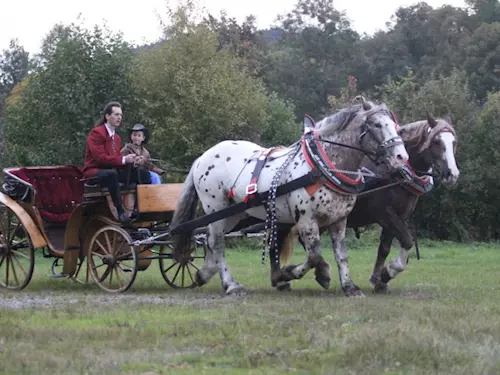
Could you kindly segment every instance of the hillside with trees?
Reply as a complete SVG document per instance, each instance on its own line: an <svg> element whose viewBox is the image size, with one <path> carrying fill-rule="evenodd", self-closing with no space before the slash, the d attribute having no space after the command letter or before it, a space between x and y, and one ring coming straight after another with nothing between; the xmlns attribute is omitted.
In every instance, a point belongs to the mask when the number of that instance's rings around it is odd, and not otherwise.
<svg viewBox="0 0 500 375"><path fill-rule="evenodd" d="M106 103L117 99L124 105L125 127L139 121L152 130L150 148L154 156L167 161L171 167L186 168L205 150L223 139L248 139L265 145L290 144L301 135L303 114L308 113L318 119L345 105L358 93L375 100L383 101L395 112L401 125L425 118L427 111L438 117L450 112L458 135L457 158L461 173L458 185L450 191L439 187L421 199L416 214L417 223L425 235L452 240L500 240L500 191L498 182L500 167L500 3L496 0L467 0L467 8L446 7L434 8L423 2L399 8L388 22L386 29L371 36L361 35L354 30L347 17L326 0L299 0L292 12L280 16L278 28L263 30L257 29L255 17L250 16L240 23L224 14L216 15L206 14L200 21L195 17L196 7L191 1L165 13L163 39L150 45L134 46L109 30L99 27L89 30L76 24L56 25L44 39L40 54L32 57L15 39L0 56L0 125L3 154L1 166L32 165L82 164L86 136Z"/></svg>

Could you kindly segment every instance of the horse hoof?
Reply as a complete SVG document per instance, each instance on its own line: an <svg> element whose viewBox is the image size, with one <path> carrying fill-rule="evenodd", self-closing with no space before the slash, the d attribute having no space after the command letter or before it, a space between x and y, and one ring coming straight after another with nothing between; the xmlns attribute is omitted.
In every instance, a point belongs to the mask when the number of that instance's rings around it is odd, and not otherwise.
<svg viewBox="0 0 500 375"><path fill-rule="evenodd" d="M286 282L282 281L276 284L276 289L279 291L292 291L290 282Z"/></svg>
<svg viewBox="0 0 500 375"><path fill-rule="evenodd" d="M195 275L195 282L193 286L194 287L200 287L206 283L206 281L204 280L200 274L199 270Z"/></svg>
<svg viewBox="0 0 500 375"><path fill-rule="evenodd" d="M328 289L330 285L330 279L323 278L317 277L315 279L321 287L322 286L324 289Z"/></svg>
<svg viewBox="0 0 500 375"><path fill-rule="evenodd" d="M388 284L385 284L381 282L378 283L374 285L373 293L378 294L388 294L390 293L390 289L388 288Z"/></svg>
<svg viewBox="0 0 500 375"><path fill-rule="evenodd" d="M381 273L381 275L380 279L382 283L387 284L392 278L389 274L389 273L386 267L384 267Z"/></svg>
<svg viewBox="0 0 500 375"><path fill-rule="evenodd" d="M360 288L355 285L354 285L344 288L344 292L347 297L364 297L364 295Z"/></svg>
<svg viewBox="0 0 500 375"><path fill-rule="evenodd" d="M226 290L226 295L240 295L245 294L245 288L240 284L231 284Z"/></svg>

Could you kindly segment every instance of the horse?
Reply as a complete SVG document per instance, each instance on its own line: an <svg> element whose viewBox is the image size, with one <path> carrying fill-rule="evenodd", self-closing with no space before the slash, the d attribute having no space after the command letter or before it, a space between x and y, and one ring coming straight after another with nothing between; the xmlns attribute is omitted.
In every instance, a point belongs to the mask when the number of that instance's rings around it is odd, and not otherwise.
<svg viewBox="0 0 500 375"><path fill-rule="evenodd" d="M272 220L279 224L296 225L301 236L308 254L304 263L288 269L284 278L300 279L312 268L316 268L316 278L320 284L328 286L330 279L330 268L321 255L320 242L320 228L329 227L343 289L347 296L363 295L361 291L351 280L344 241L347 216L354 206L356 195L345 186L357 187L365 182L359 170L357 178L349 178L341 173L331 176L310 161L314 156L331 166L335 165L340 170L357 171L365 155L388 166L392 170L397 170L405 164L409 157L401 139L396 132L396 124L385 104L376 104L361 96L356 98L357 102L320 121L321 127L287 148L272 149L272 154L266 159L263 155L271 153L260 145L244 140L227 140L214 145L195 160L185 181L170 225L174 247L174 258L188 256L192 251L192 230L178 229L195 218L199 200L206 216L244 202L267 190L272 200L268 200L267 207L260 205L210 223L207 232L207 250L203 266L195 274L195 286L201 286L208 282L218 271L225 294L244 292L244 288L233 276L224 257L224 234L229 232L247 217L263 221ZM271 194L272 189L290 183L314 171L317 179L312 185L298 188L276 198L276 190ZM317 147L318 154L309 154L309 149ZM257 177L255 172L259 163L262 167ZM249 164L255 164L253 171Z"/></svg>
<svg viewBox="0 0 500 375"><path fill-rule="evenodd" d="M432 176L440 179L445 186L455 186L460 173L455 160L457 141L456 132L452 125L452 118L448 115L438 120L427 114L427 119L408 124L400 127L398 133L401 137L409 154L409 161L410 171L414 171L413 178L420 186L406 184L404 179L399 174L396 184L390 175L383 167L375 165L371 160L365 158L361 165L366 167L378 174L385 177L376 181L370 188L375 189L359 195L354 207L347 219L347 227L354 229L359 238L358 228L371 224L378 223L382 228L377 256L372 274L369 279L376 293L388 292L388 282L405 269L408 261L408 254L413 244L413 238L408 227L408 219L414 211L420 195L431 189L434 181L426 175L432 170ZM278 249L282 249L281 260L285 261L290 257L293 246L290 242L295 230L282 226L278 235ZM398 239L401 249L397 257L385 266L385 261L389 254L394 237ZM271 266L271 279L278 273L279 263ZM282 289L290 289L289 286L281 286ZM416 173L425 176L419 178Z"/></svg>

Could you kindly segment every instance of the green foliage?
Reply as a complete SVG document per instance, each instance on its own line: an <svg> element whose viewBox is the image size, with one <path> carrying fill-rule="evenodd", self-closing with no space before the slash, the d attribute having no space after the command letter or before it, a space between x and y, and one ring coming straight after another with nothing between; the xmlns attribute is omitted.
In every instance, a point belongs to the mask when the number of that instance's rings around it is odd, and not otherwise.
<svg viewBox="0 0 500 375"><path fill-rule="evenodd" d="M496 22L491 24L483 24L476 29L466 49L466 60L464 66L470 78L472 88L480 98L485 98L488 91L500 90L500 22Z"/></svg>
<svg viewBox="0 0 500 375"><path fill-rule="evenodd" d="M294 134L294 123L290 105L278 99L276 95L267 96L265 87L259 80L252 77L243 67L240 58L223 49L219 50L219 42L216 34L203 24L196 24L189 19L189 10L181 9L173 15L173 26L167 33L173 37L167 38L164 43L143 53L139 57L140 67L135 78L142 88L141 97L144 101L142 110L143 120L151 127L153 135L151 145L160 157L177 166L188 166L202 153L215 144L226 139L245 139L261 143L290 142Z"/></svg>
<svg viewBox="0 0 500 375"><path fill-rule="evenodd" d="M122 38L98 27L90 31L73 24L69 26L56 25L45 39L42 47L41 60L42 64L26 80L13 98L9 100L5 115L5 127L6 149L9 156L8 163L15 165L73 164L82 165L86 137L105 104L112 100L119 100L124 107L124 112L131 111L135 98L134 90L129 77L134 70L134 62L131 48Z"/></svg>
<svg viewBox="0 0 500 375"><path fill-rule="evenodd" d="M282 27L280 31L280 38L268 55L267 63L263 73L267 86L276 91L283 97L290 98L296 105L295 115L300 119L306 112L318 117L326 112L328 108L328 95L339 95L346 76L354 71L355 67L349 64L357 59L358 54L357 43L359 36L350 27L346 16L334 9L330 1L322 0L315 1L309 0L300 0L293 11L289 14L282 18Z"/></svg>

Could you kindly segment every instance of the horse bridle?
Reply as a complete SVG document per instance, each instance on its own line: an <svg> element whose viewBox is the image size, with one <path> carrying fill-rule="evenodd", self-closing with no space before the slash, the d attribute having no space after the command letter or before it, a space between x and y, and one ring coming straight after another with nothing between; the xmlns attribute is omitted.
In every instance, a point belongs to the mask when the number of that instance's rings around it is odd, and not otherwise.
<svg viewBox="0 0 500 375"><path fill-rule="evenodd" d="M361 128L361 133L359 139L361 149L370 160L375 163L379 163L379 159L387 157L388 150L399 145L404 145L402 138L398 135L385 141L380 139L367 119L363 124ZM372 152L367 151L363 146L363 140L366 135L370 135L375 141L378 145L378 149L376 151ZM395 123L396 122L392 114L385 111L383 111L390 115ZM374 114L382 111L376 112L372 114ZM374 158L371 157L374 156Z"/></svg>
<svg viewBox="0 0 500 375"><path fill-rule="evenodd" d="M422 175L432 176L434 178L443 178L444 172L438 164L437 165L432 157L431 150L428 148L419 153L431 166L431 172L427 171L414 170L417 174ZM443 132L450 132L456 137L455 133L448 128L444 128L444 129L434 135L433 139ZM426 133L430 133L433 128L429 127ZM426 153L430 154L427 158ZM417 147L417 145L409 147ZM455 153L455 148L454 149L454 155Z"/></svg>

